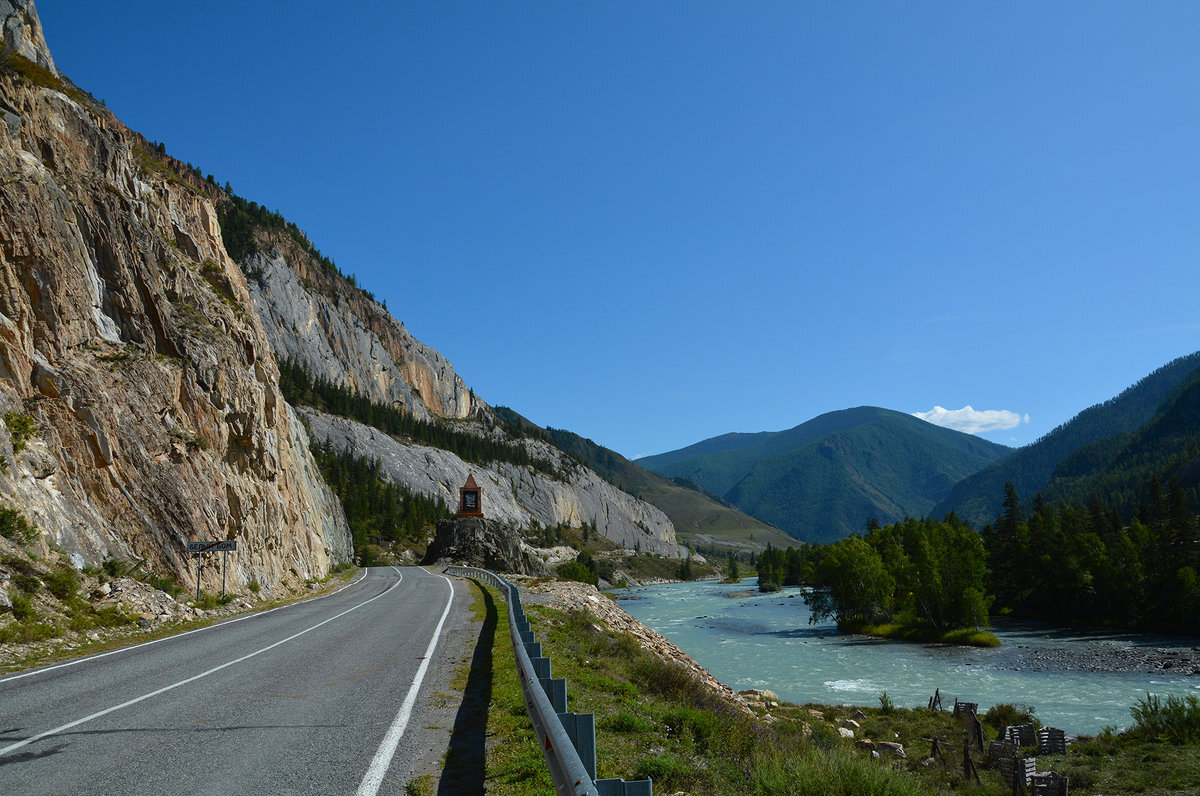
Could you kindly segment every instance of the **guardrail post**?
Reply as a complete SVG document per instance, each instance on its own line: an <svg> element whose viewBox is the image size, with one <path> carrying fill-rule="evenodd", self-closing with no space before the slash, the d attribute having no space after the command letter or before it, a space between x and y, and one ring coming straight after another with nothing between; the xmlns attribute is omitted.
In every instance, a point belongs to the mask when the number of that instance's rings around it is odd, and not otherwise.
<svg viewBox="0 0 1200 796"><path fill-rule="evenodd" d="M556 713L561 714L567 712L567 705L566 682L565 678L541 678L540 681Z"/></svg>
<svg viewBox="0 0 1200 796"><path fill-rule="evenodd" d="M652 796L652 779L628 782L622 779L602 779L595 780L598 796Z"/></svg>
<svg viewBox="0 0 1200 796"><path fill-rule="evenodd" d="M589 713L583 714L568 712L558 713L558 717L577 752L590 778L594 780L596 776L596 752L594 714Z"/></svg>
<svg viewBox="0 0 1200 796"><path fill-rule="evenodd" d="M551 677L551 662L549 657L532 657L531 655L530 660L534 675L539 680L545 678L547 679Z"/></svg>

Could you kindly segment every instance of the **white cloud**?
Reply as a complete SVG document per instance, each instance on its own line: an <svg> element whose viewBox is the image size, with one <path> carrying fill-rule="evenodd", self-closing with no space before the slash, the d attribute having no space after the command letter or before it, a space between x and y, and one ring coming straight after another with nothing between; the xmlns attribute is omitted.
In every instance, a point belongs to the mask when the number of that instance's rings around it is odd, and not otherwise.
<svg viewBox="0 0 1200 796"><path fill-rule="evenodd" d="M914 416L936 425L972 434L1013 428L1019 426L1022 422L1029 423L1030 419L1028 413L1023 416L1009 410L977 410L968 405L959 410L951 410L938 406L927 412L914 412Z"/></svg>

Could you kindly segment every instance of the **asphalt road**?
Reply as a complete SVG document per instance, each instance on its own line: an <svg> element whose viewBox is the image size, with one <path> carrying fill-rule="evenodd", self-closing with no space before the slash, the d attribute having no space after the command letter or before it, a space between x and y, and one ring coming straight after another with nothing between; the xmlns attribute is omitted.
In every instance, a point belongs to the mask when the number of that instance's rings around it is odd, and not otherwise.
<svg viewBox="0 0 1200 796"><path fill-rule="evenodd" d="M0 677L0 794L279 794L402 793L411 775L443 754L455 707L445 693L455 663L468 653L478 632L467 619L468 585L414 568L370 568L358 581L334 594L262 613L235 618L201 630L109 654Z"/></svg>

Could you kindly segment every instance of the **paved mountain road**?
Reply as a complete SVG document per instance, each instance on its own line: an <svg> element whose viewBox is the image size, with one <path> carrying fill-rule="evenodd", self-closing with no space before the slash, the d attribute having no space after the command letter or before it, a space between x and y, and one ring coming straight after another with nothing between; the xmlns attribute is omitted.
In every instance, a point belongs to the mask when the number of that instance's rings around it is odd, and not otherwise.
<svg viewBox="0 0 1200 796"><path fill-rule="evenodd" d="M469 618L470 589L465 583L413 568L370 568L360 580L332 595L221 623L202 630L104 656L0 677L0 794L399 793L414 773L437 770L456 706L435 694L449 691L454 664L468 656L479 631Z"/></svg>

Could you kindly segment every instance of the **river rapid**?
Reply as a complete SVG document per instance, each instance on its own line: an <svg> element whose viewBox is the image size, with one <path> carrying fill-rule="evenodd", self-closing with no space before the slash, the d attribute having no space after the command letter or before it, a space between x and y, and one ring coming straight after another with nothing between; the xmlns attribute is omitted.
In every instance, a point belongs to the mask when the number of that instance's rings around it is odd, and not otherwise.
<svg viewBox="0 0 1200 796"><path fill-rule="evenodd" d="M1133 723L1129 707L1146 694L1200 695L1200 639L1069 630L1026 623L1005 622L991 628L1004 645L997 649L911 643L840 634L833 623L810 624L800 587L765 595L757 593L756 579L750 577L735 585L704 582L669 584L623 589L612 594L632 617L667 637L724 683L735 689L769 688L788 702L878 706L882 691L899 707L923 707L938 688L948 708L956 699L978 703L980 715L997 702L1031 704L1042 723L1063 729L1070 735L1095 734L1107 726L1122 729Z"/></svg>

